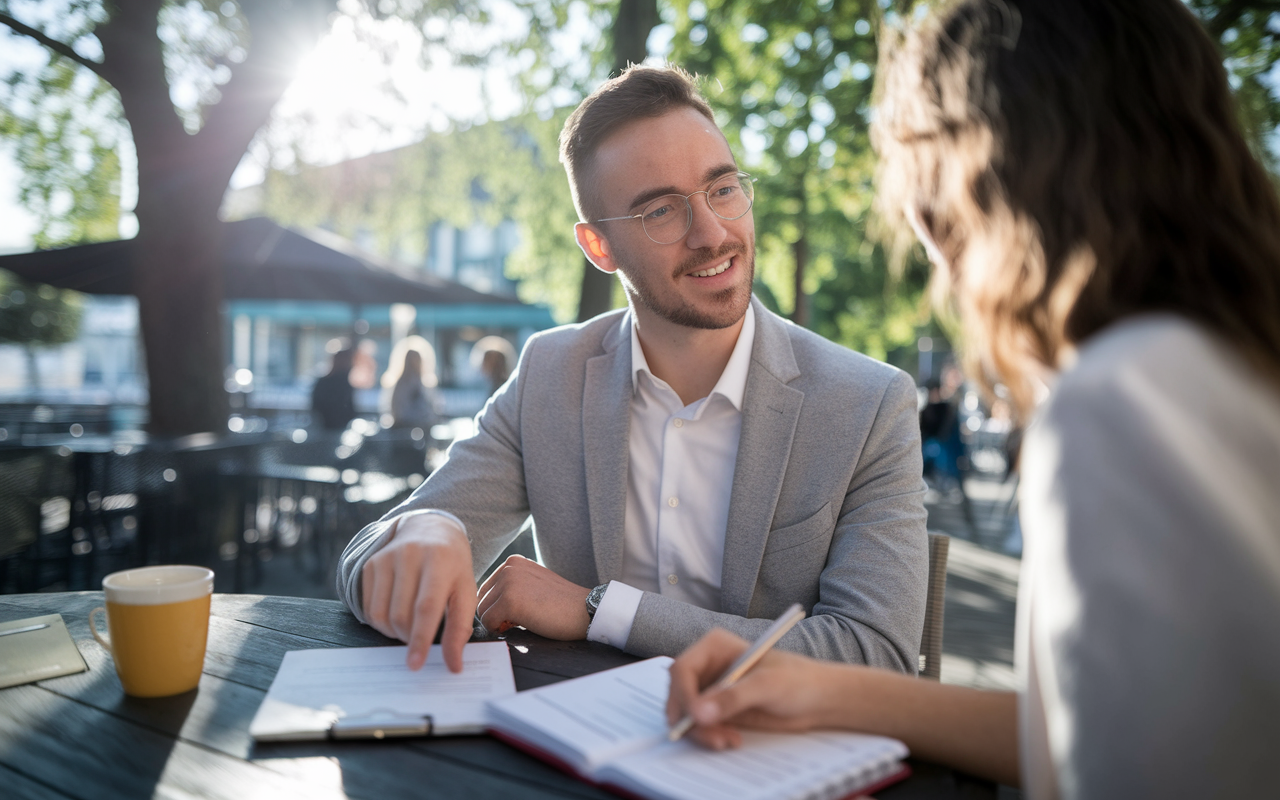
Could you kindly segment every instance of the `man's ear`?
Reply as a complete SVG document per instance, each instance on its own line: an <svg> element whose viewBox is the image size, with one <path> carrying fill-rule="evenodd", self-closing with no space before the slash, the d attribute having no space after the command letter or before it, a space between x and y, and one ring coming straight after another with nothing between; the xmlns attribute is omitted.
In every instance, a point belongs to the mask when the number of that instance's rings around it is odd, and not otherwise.
<svg viewBox="0 0 1280 800"><path fill-rule="evenodd" d="M613 273L617 269L611 254L611 250L605 237L593 224L580 222L575 224L575 234L577 242L588 260L598 269L606 273Z"/></svg>

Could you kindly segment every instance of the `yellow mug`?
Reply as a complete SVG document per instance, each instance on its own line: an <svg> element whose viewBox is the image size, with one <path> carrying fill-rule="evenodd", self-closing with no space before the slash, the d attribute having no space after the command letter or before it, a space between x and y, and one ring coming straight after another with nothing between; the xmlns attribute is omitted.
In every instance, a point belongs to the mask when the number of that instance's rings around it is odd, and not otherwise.
<svg viewBox="0 0 1280 800"><path fill-rule="evenodd" d="M89 619L92 635L111 655L126 694L137 697L162 697L183 693L197 687L201 675L206 647L214 573L207 568L192 566L155 566L115 572L102 580L106 604L91 611ZM98 612L106 613L109 638L101 636L95 621Z"/></svg>

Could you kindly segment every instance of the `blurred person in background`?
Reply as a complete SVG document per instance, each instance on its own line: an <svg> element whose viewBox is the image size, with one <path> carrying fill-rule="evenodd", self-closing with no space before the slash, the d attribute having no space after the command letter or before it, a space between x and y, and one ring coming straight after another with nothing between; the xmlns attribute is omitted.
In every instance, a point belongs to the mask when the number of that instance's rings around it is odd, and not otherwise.
<svg viewBox="0 0 1280 800"><path fill-rule="evenodd" d="M969 461L962 435L962 421L961 406L964 377L960 369L953 364L947 364L942 371L941 380L931 377L926 383L929 400L920 413L924 475L934 489L945 497L958 497L967 523L974 538L980 536L973 505L964 483L969 471Z"/></svg>
<svg viewBox="0 0 1280 800"><path fill-rule="evenodd" d="M972 375L1001 380L1023 417L1040 403L1022 450L1024 555L1016 626L1019 693L985 692L774 652L734 688L698 695L746 645L727 632L712 632L673 665L669 719L691 709L700 742L722 748L740 741L733 724L788 729L838 727L897 736L919 757L1023 787L1028 798L1180 798L1273 796L1280 735L1280 490L1280 208L1272 182L1245 145L1218 49L1179 0L968 0L941 4L884 49L874 140L881 156L878 194L882 214L913 226L933 262L936 289L951 292L962 319Z"/></svg>
<svg viewBox="0 0 1280 800"><path fill-rule="evenodd" d="M481 338L473 347L471 353L471 364L486 376L491 396L507 381L511 371L511 365L515 363L515 351L511 344L501 336L492 335Z"/></svg>
<svg viewBox="0 0 1280 800"><path fill-rule="evenodd" d="M944 483L953 482L963 491L963 478L968 469L968 460L965 454L961 430L961 388L963 384L963 373L953 365L949 364L943 370L941 380L931 377L926 383L928 402L920 413L920 419L926 476L945 477Z"/></svg>
<svg viewBox="0 0 1280 800"><path fill-rule="evenodd" d="M342 430L355 416L354 391L349 379L356 351L345 341L336 341L330 345L337 348L333 353L329 372L316 380L312 390L311 399L313 422L325 429Z"/></svg>
<svg viewBox="0 0 1280 800"><path fill-rule="evenodd" d="M377 343L369 339L360 339L354 349L352 368L350 372L349 381L354 388L358 390L370 389L377 385L378 368L376 355L377 351ZM395 362L389 360L389 364Z"/></svg>
<svg viewBox="0 0 1280 800"><path fill-rule="evenodd" d="M391 368L385 372L381 380L384 393L384 406L392 418L392 428L419 428L428 434L438 418L438 400L435 389L438 382L434 349L422 336L409 336L400 340L393 349L390 358Z"/></svg>

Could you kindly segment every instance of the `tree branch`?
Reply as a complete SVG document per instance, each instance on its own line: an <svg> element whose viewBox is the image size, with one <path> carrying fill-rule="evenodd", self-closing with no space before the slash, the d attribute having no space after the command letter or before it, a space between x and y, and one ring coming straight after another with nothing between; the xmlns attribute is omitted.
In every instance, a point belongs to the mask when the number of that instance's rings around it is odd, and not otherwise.
<svg viewBox="0 0 1280 800"><path fill-rule="evenodd" d="M0 13L0 21L16 32L34 39L52 50L58 55L65 57L89 69L102 78L102 64L86 58L75 51L71 46L50 37L38 30L23 23L4 13Z"/></svg>
<svg viewBox="0 0 1280 800"><path fill-rule="evenodd" d="M139 154L139 170L145 172L158 165L160 169L170 169L181 163L183 147L187 136L172 103L164 66L162 45L156 33L158 12L162 4L161 0L132 1L127 3L119 3L109 19L97 26L95 33L103 48L103 73L117 90Z"/></svg>
<svg viewBox="0 0 1280 800"><path fill-rule="evenodd" d="M194 138L225 160L223 168L228 178L242 157L254 135L269 119L270 113L292 80L292 62L300 46L311 48L329 26L328 16L336 7L336 0L311 0L276 9L271 3L249 7L246 11L254 37L247 58L233 70L231 79L220 88L221 101L205 109L204 126Z"/></svg>

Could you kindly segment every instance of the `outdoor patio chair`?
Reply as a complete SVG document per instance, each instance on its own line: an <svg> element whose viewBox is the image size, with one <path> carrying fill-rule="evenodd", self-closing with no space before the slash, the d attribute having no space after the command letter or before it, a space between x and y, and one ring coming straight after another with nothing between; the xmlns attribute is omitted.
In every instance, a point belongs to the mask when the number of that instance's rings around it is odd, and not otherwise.
<svg viewBox="0 0 1280 800"><path fill-rule="evenodd" d="M919 675L923 678L940 681L941 670L947 565L950 537L945 534L928 532L929 558L929 573L925 616L920 651Z"/></svg>
<svg viewBox="0 0 1280 800"><path fill-rule="evenodd" d="M54 586L66 587L70 552L70 534L66 525L71 485L70 455L51 447L11 447L0 449L0 591L32 592ZM61 512L54 511L47 520L43 508L48 500L61 504Z"/></svg>

